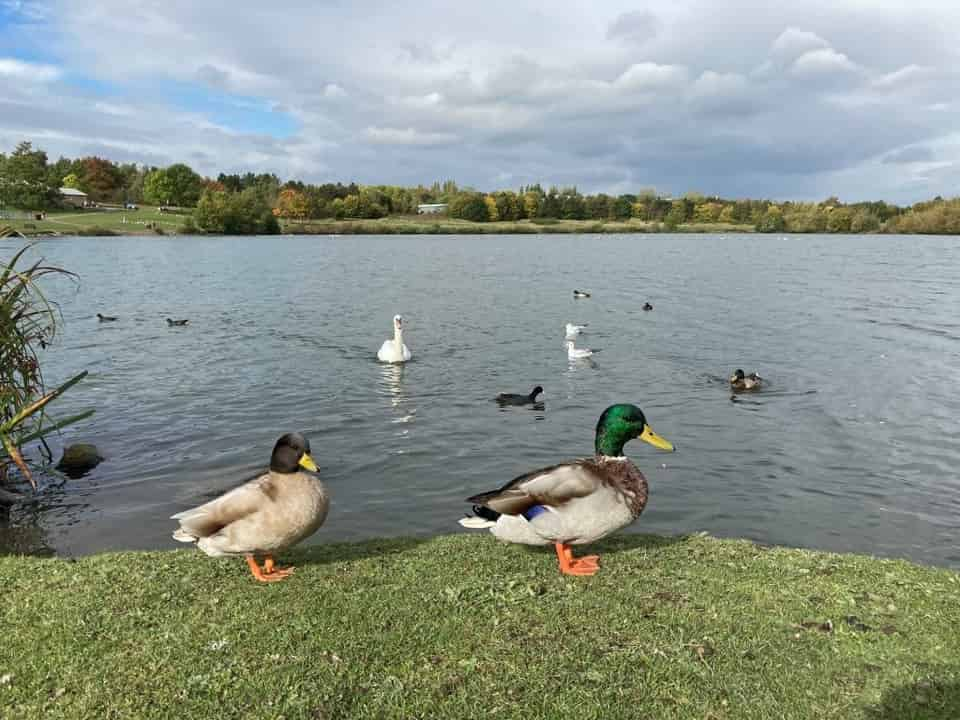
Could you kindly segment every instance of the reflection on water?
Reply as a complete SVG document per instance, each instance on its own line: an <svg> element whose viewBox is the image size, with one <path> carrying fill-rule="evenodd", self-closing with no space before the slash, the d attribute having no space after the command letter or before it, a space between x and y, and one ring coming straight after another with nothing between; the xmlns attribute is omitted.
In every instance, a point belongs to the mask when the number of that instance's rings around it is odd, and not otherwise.
<svg viewBox="0 0 960 720"><path fill-rule="evenodd" d="M949 382L960 375L960 246L955 238L930 237L600 236L199 238L57 238L39 243L46 259L80 274L80 285L52 279L47 292L61 305L65 320L61 339L41 357L51 386L84 369L91 374L56 403L59 418L94 406L97 415L53 439L53 445L93 441L108 459L86 476L55 485L0 520L0 549L84 553L113 548L172 548L170 515L230 488L264 470L277 437L293 429L306 433L333 500L331 514L314 542L381 536L456 532L465 497L538 467L592 452L596 417L611 402L634 402L678 449L666 463L641 442L626 447L651 484L650 504L634 530L673 533L699 530L775 543L892 555L960 567L959 402ZM399 308L410 320L404 340L415 353L412 363L386 366L373 358ZM569 363L563 341L566 322L589 323L588 345L604 349L598 357ZM490 400L503 388L525 389L539 383L546 389L545 405L502 408ZM732 400L727 377L736 367L758 368L768 387ZM167 317L190 317L186 328L167 328ZM591 287L590 301L571 298L577 286ZM599 256L617 258L615 270L594 260ZM97 323L96 312L119 317L114 323ZM16 243L0 241L8 255ZM656 311L640 310L648 298Z"/></svg>

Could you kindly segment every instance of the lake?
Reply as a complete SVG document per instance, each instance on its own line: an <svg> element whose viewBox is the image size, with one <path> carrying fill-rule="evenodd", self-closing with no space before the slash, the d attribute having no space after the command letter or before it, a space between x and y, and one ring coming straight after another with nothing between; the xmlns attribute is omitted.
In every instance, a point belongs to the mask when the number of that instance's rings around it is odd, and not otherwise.
<svg viewBox="0 0 960 720"><path fill-rule="evenodd" d="M626 449L650 482L650 504L632 531L674 534L700 530L775 544L871 553L960 568L960 396L960 242L955 237L687 235L646 235L59 238L39 242L36 253L80 275L77 283L56 279L45 286L65 316L61 336L41 358L49 386L85 369L91 374L51 407L57 417L93 406L97 414L51 443L95 442L108 459L86 477L47 485L37 502L17 507L0 524L0 550L81 554L112 549L183 547L171 540L171 514L213 497L266 467L276 437L291 429L305 432L334 501L328 521L310 542L461 532L456 520L470 508L462 499L538 467L592 452L595 421L604 407L619 400L640 405L654 429L678 447L672 455L635 441ZM374 353L391 332L393 314L402 313L413 361L402 367L380 365ZM593 362L568 362L562 333L565 322L590 323L578 344L602 349ZM527 392L537 383L544 386L544 409L500 408L490 400L500 391ZM769 380L765 391L732 399L725 379L739 366ZM186 328L167 328L167 317L191 319ZM590 289L592 299L574 300L573 288ZM8 258L19 244L6 239L0 249ZM95 313L120 316L115 323L98 323Z"/></svg>

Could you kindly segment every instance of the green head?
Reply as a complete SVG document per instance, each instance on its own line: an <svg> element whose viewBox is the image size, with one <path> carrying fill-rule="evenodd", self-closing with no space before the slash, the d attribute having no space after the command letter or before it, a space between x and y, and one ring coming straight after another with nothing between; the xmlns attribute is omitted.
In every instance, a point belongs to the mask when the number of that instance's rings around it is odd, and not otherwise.
<svg viewBox="0 0 960 720"><path fill-rule="evenodd" d="M630 440L638 438L660 449L674 451L673 445L653 432L640 408L631 404L616 404L607 408L599 418L596 429L595 450L597 455L614 456L623 456L623 446Z"/></svg>

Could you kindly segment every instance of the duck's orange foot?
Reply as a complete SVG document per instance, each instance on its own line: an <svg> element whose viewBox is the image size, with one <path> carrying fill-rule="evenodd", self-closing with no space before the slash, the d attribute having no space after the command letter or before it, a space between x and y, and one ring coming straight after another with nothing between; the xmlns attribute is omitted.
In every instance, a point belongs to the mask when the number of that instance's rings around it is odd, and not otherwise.
<svg viewBox="0 0 960 720"><path fill-rule="evenodd" d="M275 566L272 556L266 556L264 562L264 566L261 570L253 555L247 555L246 558L248 565L254 578L260 582L277 582L283 580L294 572L294 567L282 568Z"/></svg>
<svg viewBox="0 0 960 720"><path fill-rule="evenodd" d="M574 558L570 547L563 543L555 543L555 546L557 554L561 573L568 575L583 576L591 576L595 574L599 571L599 556L595 555L587 556L580 558Z"/></svg>

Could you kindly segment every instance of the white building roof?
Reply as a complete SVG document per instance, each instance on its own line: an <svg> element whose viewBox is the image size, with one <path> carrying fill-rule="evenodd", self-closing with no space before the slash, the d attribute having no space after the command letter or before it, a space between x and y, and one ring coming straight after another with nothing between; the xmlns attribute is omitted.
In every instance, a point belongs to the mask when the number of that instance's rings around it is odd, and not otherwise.
<svg viewBox="0 0 960 720"><path fill-rule="evenodd" d="M59 190L60 195L64 196L81 197L87 197L87 194L77 189L64 187L60 187Z"/></svg>

